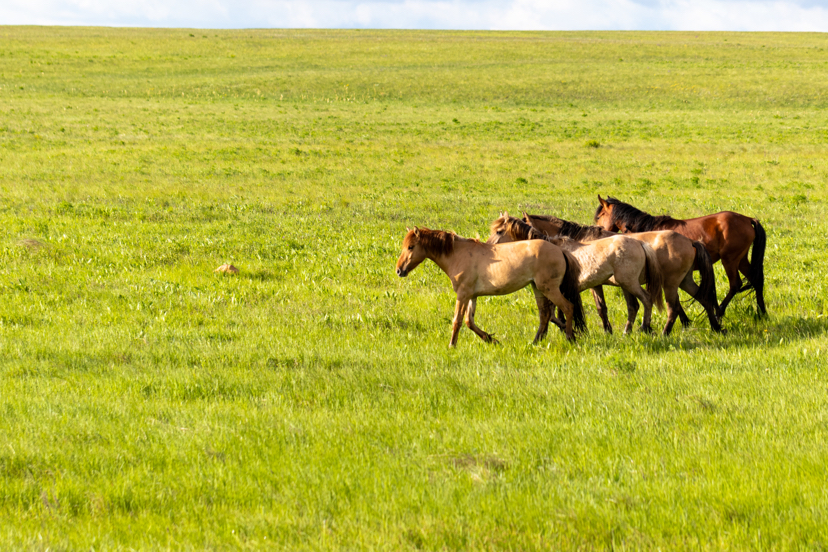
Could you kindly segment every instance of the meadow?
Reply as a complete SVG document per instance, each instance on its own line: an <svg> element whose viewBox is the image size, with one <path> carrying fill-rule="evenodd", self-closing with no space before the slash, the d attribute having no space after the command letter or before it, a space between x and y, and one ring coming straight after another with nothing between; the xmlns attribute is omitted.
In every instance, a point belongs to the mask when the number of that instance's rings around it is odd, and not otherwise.
<svg viewBox="0 0 828 552"><path fill-rule="evenodd" d="M584 32L556 33L56 28L4 26L0 36L0 550L252 549L489 550L608 549L795 550L828 548L828 372L827 206L828 38L822 34ZM489 346L463 328L456 350L447 348L454 296L446 276L427 262L403 280L393 272L406 226L421 225L484 238L500 210L527 211L590 223L600 193L682 219L729 209L760 219L769 236L765 262L768 317L757 320L752 294L739 295L723 320L727 335L712 334L698 305L684 304L695 324L670 336L603 334L588 294L583 295L590 332L571 345L555 330L535 347L536 309L531 291L478 301L477 323L501 341ZM607 290L611 321L619 331L626 314L620 293ZM212 272L225 261L241 269L234 277ZM720 299L726 290L722 266L716 265Z"/></svg>

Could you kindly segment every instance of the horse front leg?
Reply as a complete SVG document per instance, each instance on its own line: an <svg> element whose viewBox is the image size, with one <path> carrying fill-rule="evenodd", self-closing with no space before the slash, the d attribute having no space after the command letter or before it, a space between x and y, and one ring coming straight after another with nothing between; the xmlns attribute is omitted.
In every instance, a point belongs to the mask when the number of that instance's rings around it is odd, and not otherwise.
<svg viewBox="0 0 828 552"><path fill-rule="evenodd" d="M462 298L458 295L455 308L455 312L452 327L452 331L449 346L451 348L455 348L457 341L459 332L462 325L464 316L468 306L468 299Z"/></svg>
<svg viewBox="0 0 828 552"><path fill-rule="evenodd" d="M603 286L599 286L590 289L591 292L596 305L597 312L602 322L604 330L607 333L612 334L612 328L608 318L608 313L603 290Z"/></svg>
<svg viewBox="0 0 828 552"><path fill-rule="evenodd" d="M469 301L465 317L465 321L468 328L472 330L476 334L486 343L498 343L496 339L490 334L484 331L477 326L474 321L474 317L476 310L476 302L477 298L475 297Z"/></svg>

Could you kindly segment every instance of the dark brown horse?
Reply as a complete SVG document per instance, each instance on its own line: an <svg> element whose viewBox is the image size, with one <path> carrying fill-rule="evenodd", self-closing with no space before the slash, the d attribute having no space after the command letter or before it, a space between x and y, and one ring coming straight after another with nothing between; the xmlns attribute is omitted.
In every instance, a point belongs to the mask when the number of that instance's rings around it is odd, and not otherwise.
<svg viewBox="0 0 828 552"><path fill-rule="evenodd" d="M677 289L683 289L704 308L712 329L717 332L723 331L716 317L717 300L715 285L715 278L710 257L703 245L673 231L657 231L632 234L626 234L631 238L641 241L650 245L655 252L663 277L664 296L667 302L668 319L662 334L669 335L678 316L685 328L691 322L682 308ZM536 229L549 236L566 236L579 241L589 242L616 235L597 226L588 226L550 216L524 214L524 221ZM603 320L607 313L602 291L599 287L593 289L598 310ZM700 271L700 285L693 281L693 269Z"/></svg>
<svg viewBox="0 0 828 552"><path fill-rule="evenodd" d="M595 222L606 230L630 233L657 230L672 230L704 244L713 262L721 260L730 284L729 290L718 309L719 317L723 316L729 303L737 293L753 288L756 293L758 312L760 316L767 314L764 299L764 256L766 245L766 233L758 220L730 211L725 211L697 218L683 220L665 216L653 216L610 196L605 200L598 195L600 204L595 213ZM748 280L743 286L740 276L740 271ZM747 256L752 243L753 253L749 262Z"/></svg>

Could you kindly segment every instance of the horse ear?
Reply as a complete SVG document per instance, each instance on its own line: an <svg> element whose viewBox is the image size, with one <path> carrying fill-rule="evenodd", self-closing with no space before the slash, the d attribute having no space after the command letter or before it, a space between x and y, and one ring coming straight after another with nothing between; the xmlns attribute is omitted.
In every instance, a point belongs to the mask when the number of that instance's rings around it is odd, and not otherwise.
<svg viewBox="0 0 828 552"><path fill-rule="evenodd" d="M414 228L414 235L418 237L420 236L420 231L418 227L416 225Z"/></svg>
<svg viewBox="0 0 828 552"><path fill-rule="evenodd" d="M528 223L530 220L529 216L524 210L522 213L524 221Z"/></svg>
<svg viewBox="0 0 828 552"><path fill-rule="evenodd" d="M504 211L502 215L504 218L508 218L509 216L508 211Z"/></svg>
<svg viewBox="0 0 828 552"><path fill-rule="evenodd" d="M599 193L598 195L598 199L600 203L603 207L607 207L607 202L603 199L601 197Z"/></svg>
<svg viewBox="0 0 828 552"><path fill-rule="evenodd" d="M410 228L409 229L406 225L406 232L410 232L411 231Z"/></svg>

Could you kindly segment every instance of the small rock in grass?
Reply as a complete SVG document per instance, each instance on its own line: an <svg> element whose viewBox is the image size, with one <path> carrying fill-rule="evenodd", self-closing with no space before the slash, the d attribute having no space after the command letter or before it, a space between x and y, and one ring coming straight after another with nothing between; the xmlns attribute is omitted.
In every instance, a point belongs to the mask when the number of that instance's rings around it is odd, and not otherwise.
<svg viewBox="0 0 828 552"><path fill-rule="evenodd" d="M231 264L223 264L213 271L215 272L224 273L235 274L239 273L239 269Z"/></svg>

